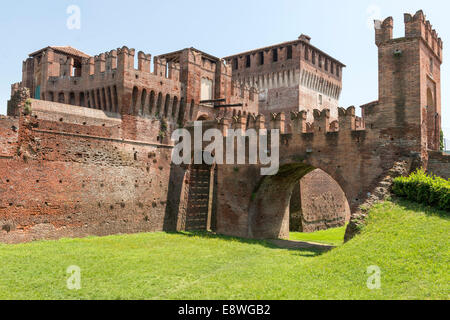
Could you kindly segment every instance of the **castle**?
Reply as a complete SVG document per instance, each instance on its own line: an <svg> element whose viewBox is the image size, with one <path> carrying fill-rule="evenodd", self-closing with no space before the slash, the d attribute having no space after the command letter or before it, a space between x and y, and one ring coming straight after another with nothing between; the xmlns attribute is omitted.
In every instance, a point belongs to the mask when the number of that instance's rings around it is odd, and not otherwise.
<svg viewBox="0 0 450 320"><path fill-rule="evenodd" d="M0 118L0 241L12 243L46 238L154 231L213 230L221 234L254 238L286 238L293 224L305 232L342 225L357 218L361 203L381 198L396 167L402 174L420 165L447 179L450 175L449 158L438 151L441 124L440 71L443 44L421 10L413 16L405 13L405 38L393 39L393 18L375 22L375 42L379 49L379 100L362 106L362 117L356 117L354 108L339 108L339 98L342 87L343 64L311 45L310 37L302 35L296 40L220 59L196 49L190 48L154 57L139 51L136 56L135 50L125 47L92 57L71 47L48 47L31 54L23 64L22 82L12 86L12 97L8 105L8 117ZM174 143L170 138L173 131L179 127L191 128L193 121L202 121L204 126L219 129L226 135L227 128L254 129L272 128L281 130L280 171L275 177L261 177L258 170L262 165L174 165L171 160Z"/></svg>

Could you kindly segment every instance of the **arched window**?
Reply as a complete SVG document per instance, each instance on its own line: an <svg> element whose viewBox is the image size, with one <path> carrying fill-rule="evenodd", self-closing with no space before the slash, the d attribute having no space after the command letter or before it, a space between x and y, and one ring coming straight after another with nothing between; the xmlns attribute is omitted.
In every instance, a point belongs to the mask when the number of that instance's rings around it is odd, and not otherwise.
<svg viewBox="0 0 450 320"><path fill-rule="evenodd" d="M49 93L48 91L48 97L49 101L55 102L54 101L54 94L51 90Z"/></svg>

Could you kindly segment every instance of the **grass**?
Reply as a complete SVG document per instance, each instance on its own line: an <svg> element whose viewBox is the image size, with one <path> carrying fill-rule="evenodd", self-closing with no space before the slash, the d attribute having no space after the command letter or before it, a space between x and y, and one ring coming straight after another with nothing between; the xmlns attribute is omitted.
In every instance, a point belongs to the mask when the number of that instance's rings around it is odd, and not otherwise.
<svg viewBox="0 0 450 320"><path fill-rule="evenodd" d="M310 242L323 244L327 244L335 246L339 246L343 244L344 240L345 233L346 227L342 227L338 228L335 228L327 230L310 233L291 232L290 236L290 240Z"/></svg>
<svg viewBox="0 0 450 320"><path fill-rule="evenodd" d="M323 254L315 251L295 251L276 248L267 242L246 240L203 234L178 234L156 233L54 241L15 245L0 245L0 299L450 299L449 260L450 224L447 216L442 212L402 201L397 203L389 202L378 205L372 210L368 225L358 237L334 250ZM66 289L66 268L72 265L80 266L82 274L82 289L77 291ZM367 287L367 267L377 265L381 270L381 289L371 291Z"/></svg>

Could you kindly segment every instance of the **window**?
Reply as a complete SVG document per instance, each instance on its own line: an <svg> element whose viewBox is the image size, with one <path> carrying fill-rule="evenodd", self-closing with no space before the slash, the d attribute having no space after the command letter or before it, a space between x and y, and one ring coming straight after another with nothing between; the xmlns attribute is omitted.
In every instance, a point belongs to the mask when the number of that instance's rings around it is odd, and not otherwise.
<svg viewBox="0 0 450 320"><path fill-rule="evenodd" d="M309 52L307 47L305 47L305 50L304 57L307 62L309 59ZM313 54L314 56L314 51Z"/></svg>
<svg viewBox="0 0 450 320"><path fill-rule="evenodd" d="M329 63L327 59L325 59L325 71L328 71L328 63Z"/></svg>
<svg viewBox="0 0 450 320"><path fill-rule="evenodd" d="M246 68L250 68L251 66L251 59L250 55L247 55L246 58Z"/></svg>
<svg viewBox="0 0 450 320"><path fill-rule="evenodd" d="M278 51L277 49L273 49L272 52L273 62L277 62L278 60Z"/></svg>
<svg viewBox="0 0 450 320"><path fill-rule="evenodd" d="M263 65L264 63L264 52L260 52L259 55L259 65Z"/></svg>
<svg viewBox="0 0 450 320"><path fill-rule="evenodd" d="M237 70L238 68L238 60L239 59L235 58L233 60L233 70Z"/></svg>
<svg viewBox="0 0 450 320"><path fill-rule="evenodd" d="M319 94L318 99L319 106L320 105L324 104L323 103L323 98L321 94Z"/></svg>
<svg viewBox="0 0 450 320"><path fill-rule="evenodd" d="M338 65L336 68L336 73L337 77L340 77L340 68Z"/></svg>
<svg viewBox="0 0 450 320"><path fill-rule="evenodd" d="M319 54L318 63L319 61L319 67L322 68L323 67L323 63L322 58Z"/></svg>
<svg viewBox="0 0 450 320"><path fill-rule="evenodd" d="M316 54L314 50L312 53L312 63L315 64L316 64Z"/></svg>
<svg viewBox="0 0 450 320"><path fill-rule="evenodd" d="M202 78L201 81L201 100L204 101L212 100L213 98L213 81L209 79L205 78Z"/></svg>
<svg viewBox="0 0 450 320"><path fill-rule="evenodd" d="M292 59L292 46L288 46L287 49L287 60Z"/></svg>

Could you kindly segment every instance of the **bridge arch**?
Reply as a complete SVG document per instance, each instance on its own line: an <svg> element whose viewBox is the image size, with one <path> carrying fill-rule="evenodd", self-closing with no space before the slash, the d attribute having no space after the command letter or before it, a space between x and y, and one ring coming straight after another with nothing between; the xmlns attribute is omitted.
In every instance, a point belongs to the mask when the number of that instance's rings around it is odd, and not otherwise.
<svg viewBox="0 0 450 320"><path fill-rule="evenodd" d="M330 201L335 201L345 207L340 217L336 217L336 221L332 221L328 227L334 227L333 223L341 223L342 225L350 219L350 210L346 194L339 182L340 178L335 178L324 170L310 164L303 162L286 162L280 165L280 169L277 175L262 177L253 194L249 208L248 225L248 234L250 238L265 239L288 239L290 230L291 200L293 196L293 191L299 186L300 182L303 178L319 171L329 177L330 181L334 180L337 187L343 195L341 199L334 199L332 195ZM320 198L325 196L322 194L318 196L320 200L325 201ZM321 208L313 208L316 210L321 210ZM333 212L329 214L333 217Z"/></svg>

